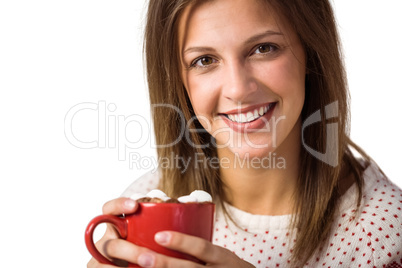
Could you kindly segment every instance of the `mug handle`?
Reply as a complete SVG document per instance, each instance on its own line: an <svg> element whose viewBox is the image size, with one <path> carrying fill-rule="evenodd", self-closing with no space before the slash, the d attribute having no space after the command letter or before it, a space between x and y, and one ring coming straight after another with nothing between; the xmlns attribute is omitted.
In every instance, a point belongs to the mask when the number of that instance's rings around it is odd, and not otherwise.
<svg viewBox="0 0 402 268"><path fill-rule="evenodd" d="M91 220L86 229L85 236L85 241L87 248L91 254L95 259L101 263L106 264L115 265L105 257L99 252L95 246L93 239L93 234L95 229L99 224L104 223L109 223L113 225L117 230L121 237L121 238L125 239L127 236L127 223L125 219L110 215L100 215Z"/></svg>

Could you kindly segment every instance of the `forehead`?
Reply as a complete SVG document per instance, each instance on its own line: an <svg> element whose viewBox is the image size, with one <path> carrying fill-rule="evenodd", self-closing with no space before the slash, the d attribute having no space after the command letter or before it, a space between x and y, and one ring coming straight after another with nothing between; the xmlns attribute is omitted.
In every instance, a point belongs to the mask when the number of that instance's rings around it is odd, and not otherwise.
<svg viewBox="0 0 402 268"><path fill-rule="evenodd" d="M200 1L194 1L185 8L180 17L178 26L179 38L179 42L181 49L190 41L202 41L212 43L220 39L224 38L228 41L239 41L243 39L247 39L251 34L255 34L256 32L269 30L283 33L287 39L291 39L290 37L295 34L292 28L290 27L287 19L280 16L268 2L263 0L204 0Z"/></svg>

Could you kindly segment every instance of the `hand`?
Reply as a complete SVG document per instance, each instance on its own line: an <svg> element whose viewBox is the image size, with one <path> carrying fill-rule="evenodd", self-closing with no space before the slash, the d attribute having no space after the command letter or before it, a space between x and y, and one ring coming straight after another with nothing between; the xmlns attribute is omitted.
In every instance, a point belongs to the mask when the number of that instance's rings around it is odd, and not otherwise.
<svg viewBox="0 0 402 268"><path fill-rule="evenodd" d="M250 268L254 266L238 257L230 251L224 248L214 245L210 242L198 237L191 236L176 232L168 231L160 232L155 235L155 241L164 247L186 253L193 256L206 263L205 266L212 267L225 267ZM176 268L180 267L191 268L204 267L204 265L198 264L190 261L174 258L151 252L145 252L138 255L138 263L143 267L157 267Z"/></svg>
<svg viewBox="0 0 402 268"><path fill-rule="evenodd" d="M108 224L105 234L96 244L96 246L100 253L112 261L118 266L126 267L128 261L136 263L137 259L133 260L133 256L138 256L138 254L149 252L147 249L139 247L120 238L118 233L112 225ZM103 207L103 214L114 215L129 214L133 213L137 210L138 206L137 202L128 198L120 198L107 202ZM87 265L88 268L111 268L117 266L113 266L99 263L96 259L92 258Z"/></svg>

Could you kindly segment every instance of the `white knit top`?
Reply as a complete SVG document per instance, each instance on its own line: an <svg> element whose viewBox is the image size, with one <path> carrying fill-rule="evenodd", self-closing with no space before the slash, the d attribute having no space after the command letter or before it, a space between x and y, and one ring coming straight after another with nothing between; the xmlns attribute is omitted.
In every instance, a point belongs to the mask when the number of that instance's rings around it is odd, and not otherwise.
<svg viewBox="0 0 402 268"><path fill-rule="evenodd" d="M363 198L360 208L356 211L357 190L355 184L341 198L337 213L329 237L317 251L313 257L303 267L402 267L402 190L395 185L382 175L376 165L372 164L364 171L364 179ZM237 225L225 218L221 208L217 207L214 228L213 243L233 251L236 255L258 267L290 267L289 263L297 232L291 232L289 226L291 215L277 216L255 215L245 212L225 203L228 212ZM146 193L156 188L159 180L157 173L148 173L134 182L122 195L126 197L139 192Z"/></svg>

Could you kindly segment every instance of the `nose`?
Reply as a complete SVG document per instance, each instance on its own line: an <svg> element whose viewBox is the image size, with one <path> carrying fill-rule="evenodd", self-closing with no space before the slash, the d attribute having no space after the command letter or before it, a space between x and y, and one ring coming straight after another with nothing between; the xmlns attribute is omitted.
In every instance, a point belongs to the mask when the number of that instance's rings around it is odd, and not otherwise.
<svg viewBox="0 0 402 268"><path fill-rule="evenodd" d="M227 64L224 69L222 91L223 96L228 99L234 102L239 103L244 103L251 99L258 89L258 85L256 80L255 80L251 71L247 67L245 63L240 61L236 61L229 64Z"/></svg>

